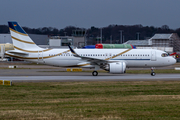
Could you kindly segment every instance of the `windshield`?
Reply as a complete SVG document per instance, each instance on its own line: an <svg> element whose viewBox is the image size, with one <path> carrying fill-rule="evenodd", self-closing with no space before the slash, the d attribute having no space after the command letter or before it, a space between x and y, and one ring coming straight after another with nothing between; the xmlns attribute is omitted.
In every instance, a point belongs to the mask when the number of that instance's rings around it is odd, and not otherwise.
<svg viewBox="0 0 180 120"><path fill-rule="evenodd" d="M161 55L162 57L166 57L169 56L168 53L162 53Z"/></svg>

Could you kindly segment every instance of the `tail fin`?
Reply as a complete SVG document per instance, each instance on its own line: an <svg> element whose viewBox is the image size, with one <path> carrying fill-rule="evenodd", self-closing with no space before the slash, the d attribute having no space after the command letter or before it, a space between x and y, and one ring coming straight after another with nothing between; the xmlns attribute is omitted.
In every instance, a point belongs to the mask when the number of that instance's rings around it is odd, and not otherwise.
<svg viewBox="0 0 180 120"><path fill-rule="evenodd" d="M41 50L43 49L39 47L38 47L28 35L23 29L17 22L8 22L11 35L14 47L16 50L25 51Z"/></svg>

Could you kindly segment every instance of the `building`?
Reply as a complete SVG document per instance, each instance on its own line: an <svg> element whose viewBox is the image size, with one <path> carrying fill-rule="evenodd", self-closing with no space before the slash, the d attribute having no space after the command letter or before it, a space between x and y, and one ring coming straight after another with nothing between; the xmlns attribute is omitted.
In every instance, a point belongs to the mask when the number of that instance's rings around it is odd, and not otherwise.
<svg viewBox="0 0 180 120"><path fill-rule="evenodd" d="M49 47L52 48L67 48L68 45L73 45L73 42L74 38L70 36L51 36L49 40Z"/></svg>
<svg viewBox="0 0 180 120"><path fill-rule="evenodd" d="M178 35L176 34L178 33L173 33L169 34L155 34L151 39L150 37L150 41L153 47L173 47L173 52L179 52L180 50L180 39Z"/></svg>
<svg viewBox="0 0 180 120"><path fill-rule="evenodd" d="M2 44L8 43L12 43L11 35L9 34L0 34L0 44L1 44L4 43Z"/></svg>
<svg viewBox="0 0 180 120"><path fill-rule="evenodd" d="M152 49L157 49L165 51L170 53L175 52L179 52L180 50L180 39L178 35L176 34L178 33L173 33L169 34L155 34L154 36L147 40L130 40L125 43L126 44L131 44L135 46L137 47L135 48L147 49L151 48Z"/></svg>
<svg viewBox="0 0 180 120"><path fill-rule="evenodd" d="M67 48L67 47L69 44L77 48L81 48L84 47L85 43L85 37L81 37L67 36L52 36L51 38L50 36L49 43L49 47L52 48Z"/></svg>
<svg viewBox="0 0 180 120"><path fill-rule="evenodd" d="M32 34L28 34L31 39L38 45L48 45L49 41L49 39L48 35L42 35ZM12 39L10 34L0 34L0 43L5 43L3 44L8 43L12 43Z"/></svg>
<svg viewBox="0 0 180 120"><path fill-rule="evenodd" d="M86 31L81 29L82 30L73 30L72 32L72 36L51 36L49 40L49 47L52 48L56 47L57 49L57 47L62 48L67 48L68 43L69 44L77 48L81 48L85 46L86 44L86 35L85 37Z"/></svg>

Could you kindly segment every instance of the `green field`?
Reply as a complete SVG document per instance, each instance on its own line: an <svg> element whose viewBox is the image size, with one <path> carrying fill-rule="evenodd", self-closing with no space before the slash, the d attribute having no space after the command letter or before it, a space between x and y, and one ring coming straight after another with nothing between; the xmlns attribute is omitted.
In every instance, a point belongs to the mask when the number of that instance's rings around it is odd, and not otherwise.
<svg viewBox="0 0 180 120"><path fill-rule="evenodd" d="M13 86L0 86L1 89L0 94L0 119L24 120L25 119L41 120L48 119L54 120L59 119L63 119L67 120L71 119L78 120L80 119L91 120L97 119L102 120L130 120L134 119L153 120L180 120L180 81L146 81L124 82L102 81L100 82L46 82L42 83L22 82L13 83Z"/></svg>

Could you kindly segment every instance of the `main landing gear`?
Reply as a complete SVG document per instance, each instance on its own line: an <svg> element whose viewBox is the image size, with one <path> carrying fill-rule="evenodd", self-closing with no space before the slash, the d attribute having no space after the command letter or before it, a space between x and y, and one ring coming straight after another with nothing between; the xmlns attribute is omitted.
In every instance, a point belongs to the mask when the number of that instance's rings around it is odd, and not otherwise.
<svg viewBox="0 0 180 120"><path fill-rule="evenodd" d="M98 72L97 71L93 71L92 74L93 76L97 76L98 74Z"/></svg>
<svg viewBox="0 0 180 120"><path fill-rule="evenodd" d="M151 76L155 76L156 74L154 71L154 69L155 68L151 67Z"/></svg>

